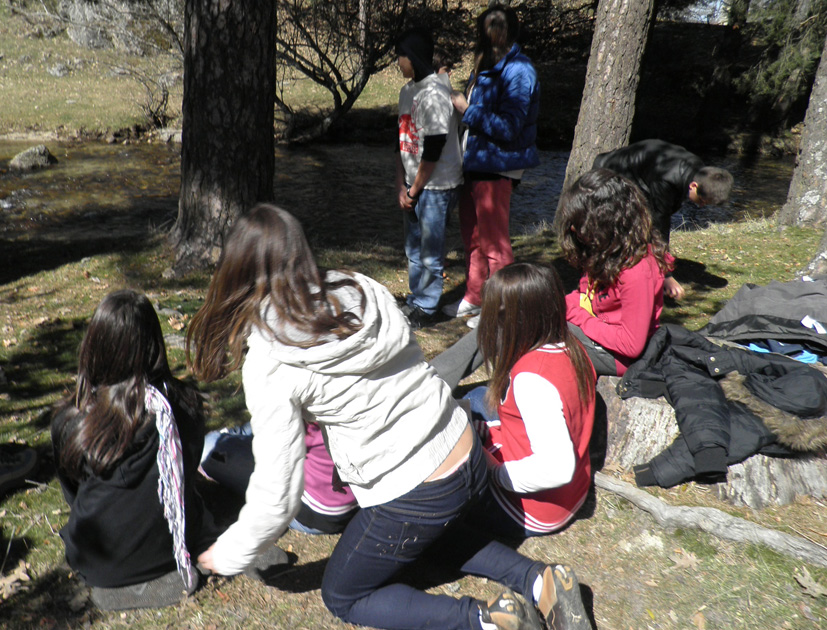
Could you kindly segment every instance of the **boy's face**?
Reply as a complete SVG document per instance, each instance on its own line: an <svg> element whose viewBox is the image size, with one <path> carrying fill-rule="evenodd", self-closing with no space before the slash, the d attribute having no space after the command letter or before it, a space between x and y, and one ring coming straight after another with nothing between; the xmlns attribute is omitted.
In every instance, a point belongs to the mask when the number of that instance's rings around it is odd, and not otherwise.
<svg viewBox="0 0 827 630"><path fill-rule="evenodd" d="M400 68L402 74L404 78L411 79L414 77L414 71L412 63L409 58L403 55L398 55L398 64Z"/></svg>
<svg viewBox="0 0 827 630"><path fill-rule="evenodd" d="M697 182L692 181L689 185L688 196L689 201L695 204L699 207L703 207L707 204L706 200L701 197L698 190L698 186Z"/></svg>

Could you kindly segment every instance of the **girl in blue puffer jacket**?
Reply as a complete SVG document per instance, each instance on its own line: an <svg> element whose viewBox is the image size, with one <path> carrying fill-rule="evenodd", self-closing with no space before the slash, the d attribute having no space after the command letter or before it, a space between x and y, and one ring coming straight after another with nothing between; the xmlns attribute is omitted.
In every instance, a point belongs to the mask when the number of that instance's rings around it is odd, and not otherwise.
<svg viewBox="0 0 827 630"><path fill-rule="evenodd" d="M465 251L467 282L465 295L460 301L445 307L442 312L451 317L478 314L480 309L482 286L488 277L514 260L509 236L510 193L521 179L524 170L539 165L539 155L535 144L539 111L539 85L535 68L516 43L519 25L515 10L506 7L495 6L482 13L478 19L478 37L475 49L475 66L465 93L453 92L452 101L467 128L463 141L464 181L459 207L461 232ZM474 327L475 319L468 323Z"/></svg>

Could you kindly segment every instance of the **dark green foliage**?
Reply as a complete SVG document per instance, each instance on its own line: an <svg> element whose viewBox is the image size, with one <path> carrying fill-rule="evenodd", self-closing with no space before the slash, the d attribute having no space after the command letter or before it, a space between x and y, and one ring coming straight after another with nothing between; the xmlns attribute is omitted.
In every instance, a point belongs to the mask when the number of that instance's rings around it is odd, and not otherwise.
<svg viewBox="0 0 827 630"><path fill-rule="evenodd" d="M750 96L752 120L764 124L785 126L792 120L801 120L807 105L808 97L819 61L827 29L827 0L775 0L759 4L753 1L749 18L749 26L762 50L762 54L755 64L736 80L736 87L740 93Z"/></svg>

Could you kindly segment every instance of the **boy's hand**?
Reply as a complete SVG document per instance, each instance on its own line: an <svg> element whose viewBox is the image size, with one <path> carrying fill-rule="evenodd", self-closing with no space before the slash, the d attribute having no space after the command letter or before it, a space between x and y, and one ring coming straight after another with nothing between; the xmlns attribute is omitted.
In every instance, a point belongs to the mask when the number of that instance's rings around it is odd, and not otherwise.
<svg viewBox="0 0 827 630"><path fill-rule="evenodd" d="M403 210L412 211L416 201L415 199L411 199L408 195L408 190L406 186L402 186L398 194L398 199L399 207Z"/></svg>
<svg viewBox="0 0 827 630"><path fill-rule="evenodd" d="M675 300L679 300L683 298L685 294L685 291L678 281L671 276L667 276L664 280L663 288L665 295Z"/></svg>

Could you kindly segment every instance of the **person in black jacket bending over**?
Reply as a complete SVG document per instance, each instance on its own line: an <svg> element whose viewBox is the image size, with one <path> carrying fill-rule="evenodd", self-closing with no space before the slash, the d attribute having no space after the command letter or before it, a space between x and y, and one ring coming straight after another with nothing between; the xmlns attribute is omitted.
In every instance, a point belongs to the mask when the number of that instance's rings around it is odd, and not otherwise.
<svg viewBox="0 0 827 630"><path fill-rule="evenodd" d="M653 227L658 230L668 245L671 225L671 216L680 209L685 198L701 207L708 205L718 205L728 200L734 179L729 172L721 168L705 166L700 158L683 147L662 140L648 139L596 156L592 168L607 168L631 180L641 188L648 200L653 219ZM664 291L667 296L676 299L683 298L684 288L669 274L664 281Z"/></svg>

